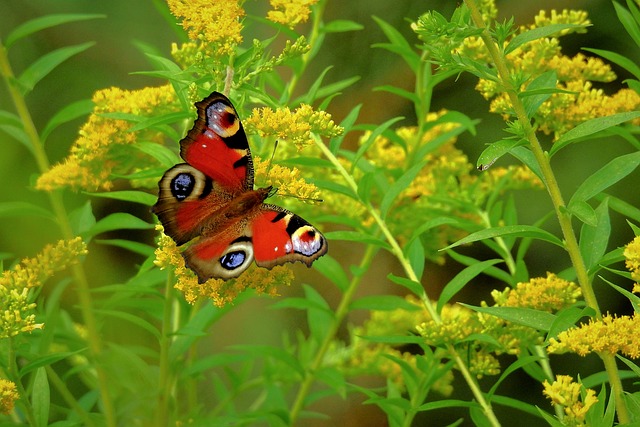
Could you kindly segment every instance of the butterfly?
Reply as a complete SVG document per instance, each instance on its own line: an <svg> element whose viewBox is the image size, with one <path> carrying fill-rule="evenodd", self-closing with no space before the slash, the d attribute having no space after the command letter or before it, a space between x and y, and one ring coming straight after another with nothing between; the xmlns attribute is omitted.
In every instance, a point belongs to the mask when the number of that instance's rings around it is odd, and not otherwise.
<svg viewBox="0 0 640 427"><path fill-rule="evenodd" d="M162 223L164 230L179 246L191 242L182 253L186 266L196 273L201 284L210 278L230 279L237 277L255 261L258 266L269 268L289 262L300 261L310 267L314 260L325 254L328 248L327 240L317 229L299 216L279 206L263 203L266 199L277 192L272 186L254 189L253 162L247 138L239 117L231 101L221 93L215 92L196 104L198 116L193 127L180 142L180 154L186 163L178 164L166 171L160 180L158 200L152 210Z"/></svg>

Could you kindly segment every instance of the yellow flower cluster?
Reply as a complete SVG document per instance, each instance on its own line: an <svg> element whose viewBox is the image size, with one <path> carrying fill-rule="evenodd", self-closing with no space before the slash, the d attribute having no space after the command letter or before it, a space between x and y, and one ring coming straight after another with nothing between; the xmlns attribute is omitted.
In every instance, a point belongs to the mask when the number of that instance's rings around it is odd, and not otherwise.
<svg viewBox="0 0 640 427"><path fill-rule="evenodd" d="M640 358L640 343L637 338L640 333L640 316L635 314L631 316L622 316L618 317L606 315L600 320L591 319L589 323L576 327L571 328L558 334L557 338L550 338L548 352L556 353L572 352L584 357L591 352L615 354L619 352L631 358Z"/></svg>
<svg viewBox="0 0 640 427"><path fill-rule="evenodd" d="M257 157L254 157L254 168L256 176L265 177L266 180L265 185L272 185L278 189L278 194L285 196L289 195L294 196L306 202L313 202L320 197L320 192L316 186L305 181L301 174L300 170L296 168L290 168L278 165L272 164Z"/></svg>
<svg viewBox="0 0 640 427"><path fill-rule="evenodd" d="M631 272L631 278L636 281L634 287L633 292L640 293L640 236L636 236L634 240L627 245L624 250L625 264L626 268Z"/></svg>
<svg viewBox="0 0 640 427"><path fill-rule="evenodd" d="M525 76L531 76L521 89L525 89L532 79L549 71L555 71L558 81L557 88L571 92L554 94L540 106L534 118L541 131L559 137L568 130L589 119L606 116L621 112L637 110L640 106L640 95L630 89L623 89L612 95L608 95L602 90L593 88L592 81L609 82L615 80L616 76L611 67L599 58L588 57L581 53L571 57L562 54L558 37L573 32L584 32L585 28L574 28L560 31L556 36L534 40L519 47L507 55L507 61L510 68ZM508 118L514 113L507 95L500 90L497 82L481 79L476 88L486 99L492 99L490 109ZM560 14L552 10L550 16L543 10L535 19L535 23L529 27L521 27L519 32L552 24L565 23L588 25L587 13L583 11L563 10ZM475 60L489 62L486 50L479 39L471 37L465 40L459 54L473 57Z"/></svg>
<svg viewBox="0 0 640 427"><path fill-rule="evenodd" d="M559 278L554 273L547 273L547 277L534 278L527 282L522 283L518 283L514 289L508 288L501 292L496 290L492 291L491 294L497 306L516 307L522 307L551 312L555 312L560 310L575 303L581 295L581 291L579 286L572 282Z"/></svg>
<svg viewBox="0 0 640 427"><path fill-rule="evenodd" d="M243 122L248 134L258 134L262 137L268 137L280 140L291 141L300 148L313 142L311 132L327 137L339 136L344 131L342 127L336 125L329 114L323 111L314 111L310 105L303 104L292 112L288 107L280 108L276 110L266 107L254 109L252 115Z"/></svg>
<svg viewBox="0 0 640 427"><path fill-rule="evenodd" d="M593 389L585 389L585 397L581 399L581 392L584 387L579 383L574 382L572 376L562 375L557 375L555 381L550 384L546 379L543 383L543 393L551 400L553 404L561 406L564 411L564 417L562 420L562 425L571 427L586 426L585 421L585 417L590 408L599 401L598 400Z"/></svg>
<svg viewBox="0 0 640 427"><path fill-rule="evenodd" d="M182 27L187 30L190 40L211 44L216 52L220 56L233 54L237 45L242 42L241 32L243 28L241 20L245 13L237 1L205 0L167 0L171 13L178 18L182 18Z"/></svg>
<svg viewBox="0 0 640 427"><path fill-rule="evenodd" d="M234 301L240 293L248 289L253 289L260 294L277 295L277 286L290 285L294 278L291 269L285 266L277 266L269 270L252 266L247 271L237 278L226 281L219 279L212 278L201 284L193 271L186 267L182 256L173 239L161 232L158 243L158 247L155 252L156 257L154 264L162 269L169 267L174 269L176 280L175 288L183 292L186 300L192 304L202 297L211 299L214 305L221 307ZM155 229L162 231L162 226L158 225Z"/></svg>
<svg viewBox="0 0 640 427"><path fill-rule="evenodd" d="M4 379L0 379L0 413L7 415L11 413L14 409L15 401L19 399L19 394L18 394L16 385L14 382Z"/></svg>
<svg viewBox="0 0 640 427"><path fill-rule="evenodd" d="M132 125L129 121L104 117L105 113L121 113L136 116L147 116L154 113L158 114L170 109L170 105L174 102L174 93L170 85L159 87L149 87L132 91L114 88L97 91L92 98L95 105L93 112L79 131L79 137L71 148L71 154L61 163L54 166L38 178L35 188L48 191L66 187L91 191L99 189L109 190L113 185L109 178L114 170L124 173L136 166L136 156L131 151L123 152L120 148L131 144L143 137L145 141L162 141L162 134L156 131L147 130L138 132L128 132Z"/></svg>
<svg viewBox="0 0 640 427"><path fill-rule="evenodd" d="M311 12L310 7L318 2L318 0L270 0L270 4L273 9L268 12L267 17L271 21L285 25L291 28L295 27L297 24L307 22Z"/></svg>
<svg viewBox="0 0 640 427"><path fill-rule="evenodd" d="M44 325L35 323L35 315L33 311L37 304L31 302L30 289L42 286L44 282L56 272L78 262L78 258L87 253L86 247L81 237L66 241L60 241L54 245L49 244L34 258L27 258L10 270L4 271L0 277L0 316L0 338L12 337L22 332L30 332L36 329L41 329Z"/></svg>

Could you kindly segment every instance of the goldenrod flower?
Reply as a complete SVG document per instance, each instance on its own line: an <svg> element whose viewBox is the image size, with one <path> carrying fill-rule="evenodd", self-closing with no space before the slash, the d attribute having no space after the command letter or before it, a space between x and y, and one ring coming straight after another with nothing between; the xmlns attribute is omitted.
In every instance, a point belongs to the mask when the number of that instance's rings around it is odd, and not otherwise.
<svg viewBox="0 0 640 427"><path fill-rule="evenodd" d="M242 42L241 32L243 28L241 18L246 14L237 1L205 0L167 0L171 13L178 18L182 18L182 25L188 33L190 39L211 44L220 56L234 53L236 46Z"/></svg>
<svg viewBox="0 0 640 427"><path fill-rule="evenodd" d="M4 271L0 277L0 332L0 338L12 337L22 332L30 332L36 329L40 329L44 326L35 322L35 315L33 311L37 305L31 301L30 289L41 286L50 277L56 272L78 262L78 258L87 253L85 243L78 237L68 241L60 241L55 245L48 244L35 258L27 258L10 270Z"/></svg>
<svg viewBox="0 0 640 427"><path fill-rule="evenodd" d="M572 427L585 426L585 417L590 408L599 401L598 400L593 389L585 389L585 397L581 399L581 393L584 388L582 384L574 382L572 376L562 375L557 375L555 381L550 385L546 379L543 383L544 388L543 392L554 404L562 407L565 415L561 421L563 425Z"/></svg>
<svg viewBox="0 0 640 427"><path fill-rule="evenodd" d="M316 4L318 0L270 0L270 3L273 9L268 12L267 17L271 21L285 25L291 28L295 27L298 23L303 23L307 21L311 13L310 6Z"/></svg>
<svg viewBox="0 0 640 427"><path fill-rule="evenodd" d="M612 95L607 95L602 89L593 89L592 82L611 82L617 77L609 65L599 58L588 57L581 53L571 57L562 54L559 37L572 32L586 32L583 27L562 30L552 37L537 39L521 46L509 53L506 58L510 69L515 70L522 74L537 77L548 71L555 71L558 80L557 87L573 93L560 93L554 94L540 106L534 117L537 126L543 133L552 134L557 138L580 123L592 118L608 116L619 112L634 111L640 108L640 95L633 90L623 89ZM507 95L501 89L496 81L480 79L476 88L485 98L491 99L490 111L501 114L507 119L513 115L513 109ZM558 23L568 23L587 26L589 22L585 11L563 10L560 14L553 10L549 16L543 10L535 19L535 24L520 28L518 32ZM468 37L462 44L456 53L483 62L490 62L487 51L478 37ZM525 88L531 81L526 81L521 89Z"/></svg>
<svg viewBox="0 0 640 427"><path fill-rule="evenodd" d="M162 269L169 267L173 268L176 279L175 288L183 292L186 300L191 304L195 303L197 299L203 297L211 299L214 304L220 307L233 302L241 292L247 289L253 289L260 294L277 295L277 286L290 285L294 278L293 273L288 266L276 266L269 270L253 266L237 278L225 281L221 279L212 278L203 283L198 283L198 279L194 272L185 266L184 260L174 240L162 233L159 238L158 247L155 252L156 258L154 264ZM157 230L163 230L162 226L158 225Z"/></svg>
<svg viewBox="0 0 640 427"><path fill-rule="evenodd" d="M626 268L631 272L631 278L637 282L634 286L634 292L638 292L637 288L640 287L640 236L636 236L634 240L627 245L624 250L625 264Z"/></svg>
<svg viewBox="0 0 640 427"><path fill-rule="evenodd" d="M109 190L113 184L109 179L113 170L117 168L124 173L135 167L140 158L130 151L123 151L121 147L134 143L141 137L146 141L162 142L163 138L162 134L156 131L148 130L137 132L128 132L134 123L124 120L112 119L102 115L106 113L120 113L144 116L171 110L175 98L173 90L170 85L160 87L151 87L130 91L114 88L97 91L93 97L94 109L88 120L79 131L79 137L71 148L71 154L61 163L54 166L38 178L35 188L48 191L66 187L91 191L99 189Z"/></svg>
<svg viewBox="0 0 640 427"><path fill-rule="evenodd" d="M534 278L527 282L522 283L518 283L514 289L508 288L501 292L495 290L490 293L495 300L496 306L519 307L529 308L551 312L556 312L575 303L581 295L580 287L573 282L567 281L558 277L552 273L547 273L547 277Z"/></svg>
<svg viewBox="0 0 640 427"><path fill-rule="evenodd" d="M550 338L548 352L557 353L572 352L582 356L593 352L615 354L619 352L628 357L633 358L640 358L640 343L637 338L640 333L640 317L636 313L632 316L622 316L618 317L606 315L600 320L591 319L589 323L574 327L560 333L556 339Z"/></svg>
<svg viewBox="0 0 640 427"><path fill-rule="evenodd" d="M314 111L312 107L307 104L303 104L292 112L288 107L275 110L265 107L253 110L253 114L243 122L248 133L253 134L258 133L262 138L266 137L293 142L300 148L313 142L311 138L311 131L321 136L331 137L339 135L343 132L343 128L335 124L328 113L321 111Z"/></svg>
<svg viewBox="0 0 640 427"><path fill-rule="evenodd" d="M273 164L256 157L254 161L255 174L266 179L265 185L272 185L278 189L278 194L285 196L289 195L298 197L303 201L312 202L320 197L320 192L316 186L305 181L301 174L300 170L296 168L290 168Z"/></svg>
<svg viewBox="0 0 640 427"><path fill-rule="evenodd" d="M11 413L14 409L15 401L19 399L19 394L18 394L16 385L14 382L4 379L0 379L0 413L7 415Z"/></svg>

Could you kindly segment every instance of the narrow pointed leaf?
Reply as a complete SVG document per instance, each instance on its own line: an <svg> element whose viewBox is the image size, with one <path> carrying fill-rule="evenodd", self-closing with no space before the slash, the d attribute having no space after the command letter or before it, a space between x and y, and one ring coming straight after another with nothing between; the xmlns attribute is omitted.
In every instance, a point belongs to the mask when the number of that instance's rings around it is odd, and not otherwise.
<svg viewBox="0 0 640 427"><path fill-rule="evenodd" d="M101 18L105 18L107 15L97 14L53 14L33 19L22 24L15 28L6 38L5 46L8 48L19 40L39 31L56 26L72 22Z"/></svg>

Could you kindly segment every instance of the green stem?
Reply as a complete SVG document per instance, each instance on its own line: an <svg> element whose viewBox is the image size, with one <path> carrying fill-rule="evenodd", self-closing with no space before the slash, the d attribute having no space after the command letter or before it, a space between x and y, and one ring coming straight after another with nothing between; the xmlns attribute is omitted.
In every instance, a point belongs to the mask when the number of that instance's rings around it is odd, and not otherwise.
<svg viewBox="0 0 640 427"><path fill-rule="evenodd" d="M45 367L49 381L58 391L64 400L68 404L70 408L74 410L83 421L83 425L91 427L96 425L95 424L85 409L77 402L75 397L68 388L66 384L51 366L50 364Z"/></svg>
<svg viewBox="0 0 640 427"><path fill-rule="evenodd" d="M315 380L315 372L322 367L323 360L335 337L338 332L339 328L349 312L349 307L356 291L362 279L361 275L353 277L347 289L342 296L331 325L325 336L315 357L306 373L298 392L290 413L290 424L295 425L296 421L305 405L305 400ZM361 262L359 271L364 271L371 263L377 249L372 245L368 245Z"/></svg>
<svg viewBox="0 0 640 427"><path fill-rule="evenodd" d="M476 26L482 29L481 36L494 63L505 92L509 99L527 140L539 166L558 219L565 242L565 246L575 270L577 278L587 305L594 310L596 319L603 318L585 265L571 221L571 215L565 204L548 156L543 150L532 125L526 113L524 105L518 96L518 88L514 88L505 59L487 30L474 0L465 0ZM614 355L602 353L600 357L603 361L616 401L616 406L619 422L622 424L630 422L630 418L625 400L622 386Z"/></svg>
<svg viewBox="0 0 640 427"><path fill-rule="evenodd" d="M29 423L32 427L36 427L38 425L32 405L27 397L28 395L21 381L17 366L14 337L9 337L8 342L8 355L7 353L8 361L7 371L10 380L14 382L16 385L20 398L17 402L22 408Z"/></svg>
<svg viewBox="0 0 640 427"><path fill-rule="evenodd" d="M108 388L108 377L102 365L98 360L102 352L102 344L93 310L93 305L88 282L84 269L80 264L76 264L72 268L81 309L87 332L90 354L95 364L107 427L116 427L115 412ZM18 86L9 62L6 48L0 43L0 71L29 140L40 173L46 172L50 165L44 147L34 124L25 100ZM75 237L60 194L56 191L46 192L53 210L63 238L68 241Z"/></svg>
<svg viewBox="0 0 640 427"><path fill-rule="evenodd" d="M448 345L447 349L467 383L478 403L481 407L493 427L501 426L495 415L490 404L486 400L481 390L462 359L452 345ZM391 251L400 263L409 279L419 283L420 281L403 252L399 244L376 209L368 203L363 203L369 213L375 220L391 247ZM358 187L356 182L331 151L322 142L319 138L314 138L316 144L339 172L345 180L354 193L358 195ZM422 303L434 322L440 324L442 321L434 305L428 296L425 289L420 296Z"/></svg>
<svg viewBox="0 0 640 427"><path fill-rule="evenodd" d="M172 340L171 335L174 330L172 318L174 304L173 297L174 294L173 289L174 278L173 274L168 274L165 286L165 302L163 312L162 328L161 332L160 343L159 370L158 399L155 426L169 425L169 417L168 419L170 397L173 390L173 377L170 367L169 355L170 345Z"/></svg>
<svg viewBox="0 0 640 427"><path fill-rule="evenodd" d="M313 19L311 32L307 42L310 47L310 50L300 57L302 62L297 72L293 74L286 89L286 98L283 102L283 105L288 105L293 96L293 93L298 83L316 50L314 46L320 35L320 29L322 22L323 11L326 5L326 0L320 0L314 7L315 9L312 14Z"/></svg>

